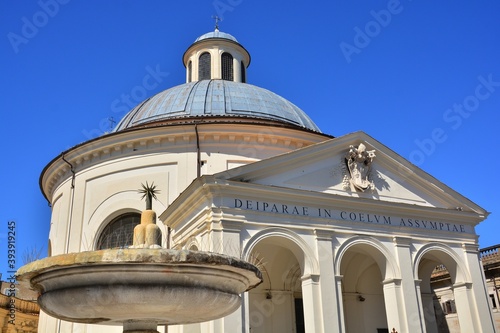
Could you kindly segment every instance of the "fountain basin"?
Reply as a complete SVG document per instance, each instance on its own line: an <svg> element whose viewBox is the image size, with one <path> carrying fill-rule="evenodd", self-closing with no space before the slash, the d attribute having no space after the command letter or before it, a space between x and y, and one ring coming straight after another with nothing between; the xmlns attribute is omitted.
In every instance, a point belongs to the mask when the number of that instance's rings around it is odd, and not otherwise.
<svg viewBox="0 0 500 333"><path fill-rule="evenodd" d="M231 313L239 307L241 302L240 294L263 282L261 272L255 266L236 258L214 253L183 250L157 249L110 249L104 250L58 255L33 262L20 268L17 273L18 281L29 281L32 287L39 291L38 303L45 312L57 318L73 322L131 326L135 323L149 323L149 326L183 324L207 321L222 317Z"/></svg>

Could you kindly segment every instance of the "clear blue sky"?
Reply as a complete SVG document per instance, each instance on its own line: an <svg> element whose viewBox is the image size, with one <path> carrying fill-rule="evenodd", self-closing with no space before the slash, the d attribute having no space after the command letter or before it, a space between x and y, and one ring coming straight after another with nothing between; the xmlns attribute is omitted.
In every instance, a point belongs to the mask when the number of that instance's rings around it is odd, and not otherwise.
<svg viewBox="0 0 500 333"><path fill-rule="evenodd" d="M500 4L499 0L430 2L421 0L381 1L315 1L210 0L204 1L49 0L33 1L5 0L0 3L1 133L4 144L1 162L0 221L0 271L5 273L7 221L14 220L17 224L17 257L20 265L22 253L32 246L43 247L45 256L50 219L50 208L39 190L38 179L43 167L61 152L109 129L108 117L120 119L128 107L121 95L136 93L129 103L138 103L143 79L152 69L158 71L158 85L146 93L150 95L185 82L185 72L181 59L183 52L199 35L213 30L212 14L222 16L221 30L235 36L252 54L252 62L248 72L248 82L269 89L292 101L306 112L325 133L339 136L358 130L363 130L441 181L492 213L477 229L480 247L500 244L500 209L497 182L500 154L496 153L500 120Z"/></svg>

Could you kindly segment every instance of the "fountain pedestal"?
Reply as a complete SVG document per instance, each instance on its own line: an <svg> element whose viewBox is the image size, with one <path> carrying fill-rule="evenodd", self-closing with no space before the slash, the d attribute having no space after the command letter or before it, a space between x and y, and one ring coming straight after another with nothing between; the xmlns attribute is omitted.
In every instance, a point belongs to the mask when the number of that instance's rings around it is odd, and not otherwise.
<svg viewBox="0 0 500 333"><path fill-rule="evenodd" d="M41 308L50 315L63 320L81 323L112 325L123 325L125 332L156 332L157 325L185 324L208 321L226 316L237 309L241 302L240 294L254 287L262 282L261 273L255 266L236 258L213 253L182 250L154 249L113 249L60 255L36 261L20 268L17 275L19 281L29 281L32 287L40 292L39 303Z"/></svg>

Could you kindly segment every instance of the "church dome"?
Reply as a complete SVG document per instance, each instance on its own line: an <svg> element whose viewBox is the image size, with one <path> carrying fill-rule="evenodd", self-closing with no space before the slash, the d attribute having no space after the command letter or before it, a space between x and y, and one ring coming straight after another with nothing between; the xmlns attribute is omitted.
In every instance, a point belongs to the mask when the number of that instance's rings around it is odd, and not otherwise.
<svg viewBox="0 0 500 333"><path fill-rule="evenodd" d="M133 109L119 122L114 131L120 131L139 126L146 126L155 123L173 120L187 120L197 118L222 117L229 118L244 118L276 121L314 131L321 132L311 119L299 108L284 98L268 90L249 84L219 79L213 79L186 83L163 91L144 101Z"/></svg>
<svg viewBox="0 0 500 333"><path fill-rule="evenodd" d="M189 46L183 56L183 62L186 69L186 83L165 90L147 99L130 111L117 125L113 132L121 131L132 128L158 125L168 123L207 121L211 120L216 121L237 121L241 120L275 122L290 126L321 133L319 129L309 117L302 110L286 99L268 90L246 83L246 72L251 60L248 52L232 35L219 31L217 25L215 31L206 33L197 38L195 42Z"/></svg>

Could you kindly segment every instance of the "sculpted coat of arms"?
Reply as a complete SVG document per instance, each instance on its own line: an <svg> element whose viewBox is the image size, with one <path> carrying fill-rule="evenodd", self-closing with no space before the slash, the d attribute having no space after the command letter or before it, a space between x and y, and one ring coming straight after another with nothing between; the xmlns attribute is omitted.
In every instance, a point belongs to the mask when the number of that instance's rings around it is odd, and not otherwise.
<svg viewBox="0 0 500 333"><path fill-rule="evenodd" d="M372 182L369 178L369 174L371 169L371 165L373 160L376 156L374 150L367 151L364 144L360 143L357 147L350 145L349 150L345 158L349 174L350 174L350 182L354 187L354 188L363 192L368 189L372 187Z"/></svg>

